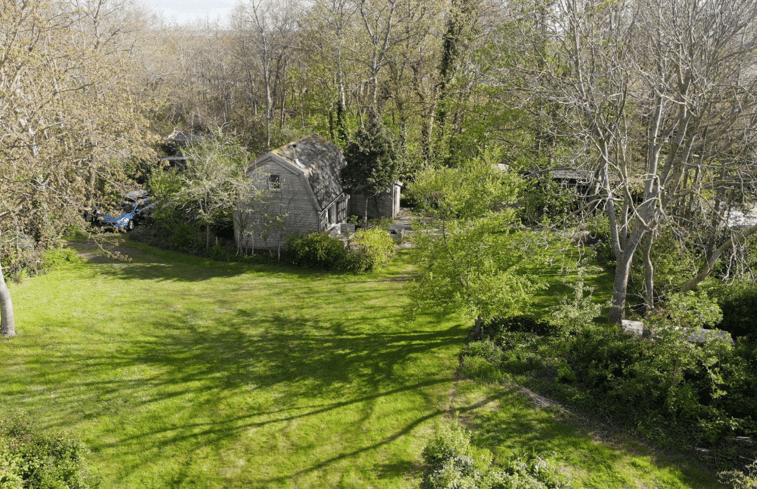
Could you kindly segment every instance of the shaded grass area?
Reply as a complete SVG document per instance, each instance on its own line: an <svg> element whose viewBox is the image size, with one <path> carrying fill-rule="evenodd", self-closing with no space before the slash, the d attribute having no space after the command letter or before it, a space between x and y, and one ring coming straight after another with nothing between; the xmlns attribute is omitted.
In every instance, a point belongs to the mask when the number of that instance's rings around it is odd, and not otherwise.
<svg viewBox="0 0 757 489"><path fill-rule="evenodd" d="M603 488L711 488L721 487L712 475L701 468L696 460L676 458L652 451L647 447L616 431L605 431L603 426L593 426L556 406L545 406L536 410L532 401L516 392L516 386L485 385L477 384L473 386L459 385L460 405L473 404L483 397L496 401L488 403L472 417L464 413L460 415L461 421L473 430L476 444L489 448L498 459L505 460L517 453L536 453L547 457L571 477L574 487Z"/></svg>
<svg viewBox="0 0 757 489"><path fill-rule="evenodd" d="M19 336L0 345L0 402L5 413L26 413L44 427L74 434L92 448L91 461L108 488L171 487L417 487L421 475L420 452L437 425L452 414L467 420L479 434L478 442L490 447L501 459L516 449L559 450L566 469L584 487L634 487L620 480L598 477L598 466L609 474L636 463L642 468L627 473L641 481L639 487L695 487L699 472L689 467L677 469L664 460L625 454L626 447L595 446L590 433L533 406L508 389L455 379L458 357L469 331L462 320L429 314L410 317L403 285L411 276L411 250L404 250L383 272L368 275L332 274L274 266L217 263L130 244L136 249L131 264L102 259L70 265L12 288ZM668 477L680 485L656 483Z"/></svg>
<svg viewBox="0 0 757 489"><path fill-rule="evenodd" d="M279 267L220 264L144 249L129 263L96 260L85 265L73 265L13 288L19 336L4 345L0 366L6 374L0 395L10 412L25 412L48 428L74 432L93 450L92 461L104 477L104 487L411 487L418 474L417 458L434 419L445 416L447 395L466 332L460 323L429 315L408 320L401 286L407 277L407 255L379 275L334 275Z"/></svg>

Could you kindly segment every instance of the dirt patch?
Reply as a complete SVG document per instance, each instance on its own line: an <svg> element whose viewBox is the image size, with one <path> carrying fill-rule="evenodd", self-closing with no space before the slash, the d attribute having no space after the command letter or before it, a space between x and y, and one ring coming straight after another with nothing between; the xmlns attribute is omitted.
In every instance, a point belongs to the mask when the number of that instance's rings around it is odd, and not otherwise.
<svg viewBox="0 0 757 489"><path fill-rule="evenodd" d="M134 258L145 255L144 253L129 246L121 242L115 245L104 243L99 244L91 241L70 241L66 244L72 249L75 250L80 258L92 263L107 263L130 262Z"/></svg>
<svg viewBox="0 0 757 489"><path fill-rule="evenodd" d="M540 395L524 387L520 386L516 389L518 393L532 401L535 406L542 408L557 408L557 410L566 413L568 412L563 406L556 402L550 399Z"/></svg>

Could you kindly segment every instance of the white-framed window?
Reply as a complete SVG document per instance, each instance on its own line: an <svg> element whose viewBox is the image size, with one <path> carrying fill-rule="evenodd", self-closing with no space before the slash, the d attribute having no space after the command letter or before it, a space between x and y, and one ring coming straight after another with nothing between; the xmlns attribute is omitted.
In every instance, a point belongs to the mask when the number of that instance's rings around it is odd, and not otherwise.
<svg viewBox="0 0 757 489"><path fill-rule="evenodd" d="M281 182L280 175L276 174L272 174L268 176L268 189L270 190L277 191L281 190Z"/></svg>

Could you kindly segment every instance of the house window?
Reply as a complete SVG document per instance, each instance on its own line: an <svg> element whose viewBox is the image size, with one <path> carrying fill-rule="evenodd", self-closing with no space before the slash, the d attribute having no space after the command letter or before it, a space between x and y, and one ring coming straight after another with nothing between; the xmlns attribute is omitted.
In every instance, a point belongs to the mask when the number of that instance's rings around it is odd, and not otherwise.
<svg viewBox="0 0 757 489"><path fill-rule="evenodd" d="M268 176L268 189L271 190L280 190L281 188L280 175L276 175L272 174Z"/></svg>

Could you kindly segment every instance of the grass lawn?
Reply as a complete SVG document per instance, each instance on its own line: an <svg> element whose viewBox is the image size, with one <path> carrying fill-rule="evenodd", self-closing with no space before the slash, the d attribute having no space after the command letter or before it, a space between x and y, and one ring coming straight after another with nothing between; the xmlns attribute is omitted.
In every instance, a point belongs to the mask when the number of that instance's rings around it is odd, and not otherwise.
<svg viewBox="0 0 757 489"><path fill-rule="evenodd" d="M222 487L343 487L368 488L417 487L421 474L420 453L440 421L457 416L477 432L476 441L502 459L517 449L557 451L555 458L581 487L714 487L713 479L695 467L674 464L634 445L599 443L587 430L529 402L509 389L456 379L455 372L468 329L463 320L428 314L410 318L403 284L411 276L411 251L404 250L384 272L369 275L333 274L273 266L254 266L211 262L137 245L131 264L100 259L72 264L12 287L18 337L0 343L0 405L4 413L29 416L42 427L73 433L91 448L90 463L103 478L103 488Z"/></svg>

